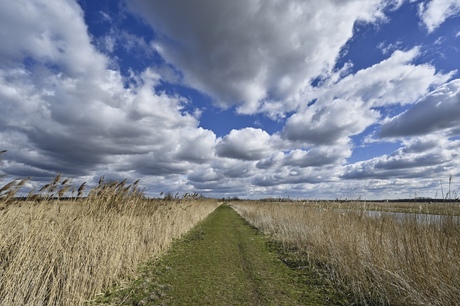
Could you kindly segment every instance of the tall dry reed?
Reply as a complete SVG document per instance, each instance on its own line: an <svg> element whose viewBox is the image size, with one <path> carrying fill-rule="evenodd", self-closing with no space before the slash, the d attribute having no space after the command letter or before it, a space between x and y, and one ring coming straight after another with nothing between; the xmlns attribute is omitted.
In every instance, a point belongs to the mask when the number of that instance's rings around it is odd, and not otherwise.
<svg viewBox="0 0 460 306"><path fill-rule="evenodd" d="M233 207L247 220L253 225L278 240L287 248L298 250L299 254L313 267L325 275L335 284L351 295L355 303L369 305L458 305L460 301L460 224L458 217L446 216L437 223L420 223L414 218L399 220L386 215L378 218L368 216L363 212L332 209L325 204L275 203L251 202L233 202Z"/></svg>
<svg viewBox="0 0 460 306"><path fill-rule="evenodd" d="M119 284L134 274L139 263L153 257L161 255L168 247L172 241L188 231L198 222L203 219L219 205L214 200L196 199L148 200L135 184L128 185L126 181L107 183L101 180L99 185L90 191L88 197L82 197L85 188L84 184L72 191L68 180L62 180L59 175L51 183L44 186L39 193L30 192L27 201L19 200L13 196L22 181L15 181L0 192L0 305L82 305L109 286Z"/></svg>

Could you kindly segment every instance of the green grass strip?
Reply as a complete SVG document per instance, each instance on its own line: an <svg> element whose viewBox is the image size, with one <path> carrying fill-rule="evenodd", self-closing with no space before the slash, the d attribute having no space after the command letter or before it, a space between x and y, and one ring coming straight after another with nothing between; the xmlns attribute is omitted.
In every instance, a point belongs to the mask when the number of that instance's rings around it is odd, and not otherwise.
<svg viewBox="0 0 460 306"><path fill-rule="evenodd" d="M140 277L127 289L110 291L98 302L113 305L334 305L333 298L324 287L324 283L319 282L314 275L308 272L290 268L279 259L279 254L274 244L252 227L229 206L221 205L182 239L174 244L171 250L161 259L147 263L141 270Z"/></svg>

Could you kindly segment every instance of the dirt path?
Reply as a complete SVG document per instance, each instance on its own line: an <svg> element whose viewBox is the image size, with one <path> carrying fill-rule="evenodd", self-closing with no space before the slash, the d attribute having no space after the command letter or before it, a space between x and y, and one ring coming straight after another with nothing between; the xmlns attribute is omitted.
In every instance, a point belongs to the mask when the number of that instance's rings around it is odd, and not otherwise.
<svg viewBox="0 0 460 306"><path fill-rule="evenodd" d="M149 263L142 270L141 277L128 288L108 295L105 300L108 304L117 305L334 305L318 284L307 284L304 273L290 269L279 259L279 254L268 242L265 237L252 228L230 206L222 205L180 241L160 260Z"/></svg>

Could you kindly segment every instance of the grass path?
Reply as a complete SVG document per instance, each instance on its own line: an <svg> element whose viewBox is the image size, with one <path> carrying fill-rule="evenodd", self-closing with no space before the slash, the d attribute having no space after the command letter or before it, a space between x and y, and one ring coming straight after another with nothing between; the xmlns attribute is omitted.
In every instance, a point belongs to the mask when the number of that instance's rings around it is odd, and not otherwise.
<svg viewBox="0 0 460 306"><path fill-rule="evenodd" d="M251 227L230 206L222 205L182 239L174 244L171 250L160 260L150 262L141 269L140 277L127 288L109 293L99 301L114 305L335 305L327 288L306 270L291 269L279 259L279 254L273 244L269 243L266 238Z"/></svg>

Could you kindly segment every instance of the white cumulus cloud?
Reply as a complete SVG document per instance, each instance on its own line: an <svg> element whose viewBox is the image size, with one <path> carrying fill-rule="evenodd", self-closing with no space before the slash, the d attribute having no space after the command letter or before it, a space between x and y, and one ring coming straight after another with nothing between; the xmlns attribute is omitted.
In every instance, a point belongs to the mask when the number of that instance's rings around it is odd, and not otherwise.
<svg viewBox="0 0 460 306"><path fill-rule="evenodd" d="M219 141L216 146L216 151L218 156L244 160L258 160L266 156L271 153L273 149L273 145L271 137L268 133L260 129L250 128L246 128L241 130L233 130Z"/></svg>
<svg viewBox="0 0 460 306"><path fill-rule="evenodd" d="M460 0L432 0L425 5L424 3L420 4L419 11L419 15L429 32L433 32L437 28L447 19L454 16L458 16L460 13Z"/></svg>
<svg viewBox="0 0 460 306"><path fill-rule="evenodd" d="M191 1L148 1L137 0L128 2L131 9L142 16L159 35L154 47L162 56L184 73L184 82L212 96L217 104L224 107L238 105L240 113L253 113L259 110L260 104L281 101L294 108L300 95L309 85L311 80L332 70L341 48L353 36L353 27L356 21L371 22L384 18L383 11L386 6L397 7L401 1L358 0L344 1L313 1L293 0L281 2L273 0L261 1L250 0L218 1L207 0Z"/></svg>
<svg viewBox="0 0 460 306"><path fill-rule="evenodd" d="M287 121L282 134L287 140L303 142L316 145L332 145L338 143L346 143L348 137L363 132L365 128L373 123L378 119L379 115L376 111L364 107L363 102L358 100L353 101L349 101L342 99L337 99L324 103L315 103L303 112L299 112L291 116Z"/></svg>
<svg viewBox="0 0 460 306"><path fill-rule="evenodd" d="M184 111L183 106L187 102L184 98L155 91L160 78L158 73L149 68L132 79L125 79L118 70L110 69L110 60L92 45L84 20L82 10L75 1L18 1L3 3L0 13L0 40L11 42L0 45L0 129L1 149L8 149L9 162L3 170L10 175L21 175L27 169L32 173L44 176L54 172L62 172L68 175L91 176L118 172L162 175L183 174L190 171L195 166L213 158L216 138L214 132L197 127L200 123L193 115Z"/></svg>
<svg viewBox="0 0 460 306"><path fill-rule="evenodd" d="M460 79L456 79L440 86L422 98L411 108L405 112L390 119L383 124L380 133L381 137L399 137L419 135L424 135L442 131L453 136L460 134Z"/></svg>

